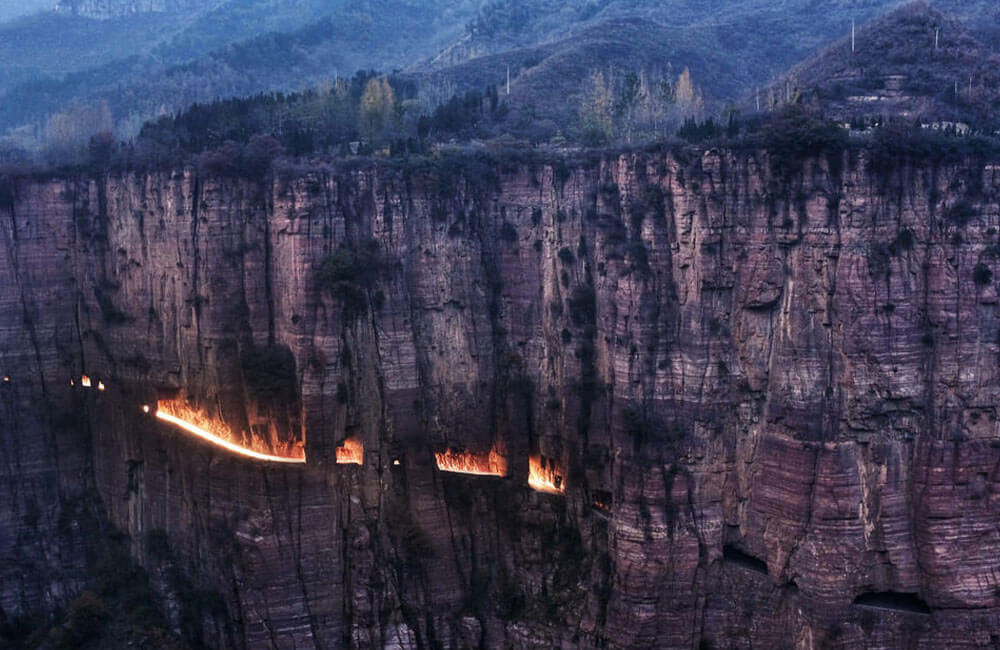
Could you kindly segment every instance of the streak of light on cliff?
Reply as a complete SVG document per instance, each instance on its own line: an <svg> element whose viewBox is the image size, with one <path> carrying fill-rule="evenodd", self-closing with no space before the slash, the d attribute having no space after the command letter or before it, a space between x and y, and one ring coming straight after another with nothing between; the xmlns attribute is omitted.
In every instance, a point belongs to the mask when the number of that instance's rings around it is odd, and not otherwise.
<svg viewBox="0 0 1000 650"><path fill-rule="evenodd" d="M529 461L529 486L537 491L555 494L565 494L565 484L563 476L554 459L548 459L543 456L530 456Z"/></svg>
<svg viewBox="0 0 1000 650"><path fill-rule="evenodd" d="M297 455L276 455L255 450L233 442L227 438L231 437L231 432L225 427L190 409L174 404L161 402L155 414L156 418L173 425L218 447L239 455L261 461L283 463L305 463L304 451L300 447L294 450Z"/></svg>
<svg viewBox="0 0 1000 650"><path fill-rule="evenodd" d="M91 386L91 380L89 376L85 375L84 374L81 378L81 383L82 387L86 388L90 388Z"/></svg>
<svg viewBox="0 0 1000 650"><path fill-rule="evenodd" d="M498 476L502 477L507 475L507 459L495 448L488 452L448 451L435 453L436 464L439 470L449 472L485 476Z"/></svg>
<svg viewBox="0 0 1000 650"><path fill-rule="evenodd" d="M362 441L355 438L346 438L342 446L336 447L336 464L350 464L363 465L363 453L364 447Z"/></svg>

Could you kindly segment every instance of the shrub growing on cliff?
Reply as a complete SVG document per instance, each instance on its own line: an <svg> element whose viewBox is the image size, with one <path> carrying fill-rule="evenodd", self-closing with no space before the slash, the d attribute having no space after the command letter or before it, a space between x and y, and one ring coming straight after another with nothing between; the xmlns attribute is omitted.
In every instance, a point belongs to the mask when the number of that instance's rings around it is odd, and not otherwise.
<svg viewBox="0 0 1000 650"><path fill-rule="evenodd" d="M951 221L960 227L967 225L977 214L976 210L972 203L966 199L962 199L948 209L945 216Z"/></svg>
<svg viewBox="0 0 1000 650"><path fill-rule="evenodd" d="M993 277L993 271L985 264L981 262L974 267L973 276L976 285L981 287L991 284Z"/></svg>
<svg viewBox="0 0 1000 650"><path fill-rule="evenodd" d="M845 130L835 123L824 119L800 106L795 105L788 107L763 124L758 133L748 138L745 144L755 148L764 148L770 153L773 171L779 178L786 179L799 170L805 160L819 156L827 156L833 166L833 159L838 159L848 144L848 135Z"/></svg>
<svg viewBox="0 0 1000 650"><path fill-rule="evenodd" d="M63 640L68 642L75 647L85 644L101 636L101 632L106 623L111 619L111 611L108 605L96 594L91 591L85 591L70 604L66 629L66 634Z"/></svg>
<svg viewBox="0 0 1000 650"><path fill-rule="evenodd" d="M290 349L286 345L270 344L268 345L253 345L243 351L241 362L245 383L252 397L259 401L274 403L286 403L296 399L296 383L295 360Z"/></svg>
<svg viewBox="0 0 1000 650"><path fill-rule="evenodd" d="M351 316L363 313L367 307L366 290L373 289L383 264L377 240L370 239L356 249L342 246L323 260L318 273L320 287L336 298L342 301L346 312Z"/></svg>

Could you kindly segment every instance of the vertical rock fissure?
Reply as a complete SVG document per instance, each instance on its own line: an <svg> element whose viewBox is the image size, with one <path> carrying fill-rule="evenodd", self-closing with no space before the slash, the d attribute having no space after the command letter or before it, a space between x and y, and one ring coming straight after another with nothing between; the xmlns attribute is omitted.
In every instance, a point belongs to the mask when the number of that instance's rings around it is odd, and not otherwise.
<svg viewBox="0 0 1000 650"><path fill-rule="evenodd" d="M191 274L192 292L189 298L192 302L192 308L194 316L196 331L197 351L199 362L204 362L204 347L202 342L201 315L202 304L199 281L201 261L200 256L199 233L201 182L200 176L195 172L192 191L192 203L191 212L192 216L191 235L193 266Z"/></svg>
<svg viewBox="0 0 1000 650"><path fill-rule="evenodd" d="M276 341L275 308L273 294L273 248L271 220L274 214L273 192L267 192L262 207L264 215L264 277L266 304L268 319L268 345L274 345Z"/></svg>

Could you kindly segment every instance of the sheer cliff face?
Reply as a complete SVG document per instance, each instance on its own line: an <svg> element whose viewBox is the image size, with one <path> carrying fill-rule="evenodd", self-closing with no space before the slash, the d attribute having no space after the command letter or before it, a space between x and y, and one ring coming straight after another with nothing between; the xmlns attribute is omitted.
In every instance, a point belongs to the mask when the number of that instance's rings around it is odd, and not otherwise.
<svg viewBox="0 0 1000 650"><path fill-rule="evenodd" d="M240 647L695 647L846 647L988 647L1000 613L1000 530L997 512L998 402L998 167L970 162L947 166L907 164L876 173L863 156L805 163L779 178L768 156L710 153L690 159L637 154L586 165L482 165L287 171L268 182L199 176L195 171L93 178L14 179L1 186L0 370L11 379L1 386L0 610L6 618L62 603L85 579L83 510L107 517L128 534L171 613L183 597L167 577L180 570L202 589L221 594L229 614L185 622L183 629L213 644ZM139 407L159 399L177 399L268 445L305 443L305 467L276 467L230 456L154 423ZM432 454L448 449L504 452L511 472L505 480L438 473ZM277 400L260 393L245 360L252 349L290 350L295 374ZM539 458L564 480L565 497L528 487L529 457ZM349 435L364 442L364 466L335 465L335 448ZM319 268L333 256L349 266L321 287ZM69 386L84 372L105 382L104 393ZM149 536L168 540L169 552L150 553Z"/></svg>

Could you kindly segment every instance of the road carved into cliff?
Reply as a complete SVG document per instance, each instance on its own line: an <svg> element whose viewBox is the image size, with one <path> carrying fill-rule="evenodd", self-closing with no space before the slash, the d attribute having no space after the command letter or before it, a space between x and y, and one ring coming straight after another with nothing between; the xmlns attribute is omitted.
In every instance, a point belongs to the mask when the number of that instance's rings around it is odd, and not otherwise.
<svg viewBox="0 0 1000 650"><path fill-rule="evenodd" d="M197 425L170 414L162 410L158 410L155 414L156 418L173 425L214 445L233 453L260 461L295 464L304 464L306 461L305 457L293 457L273 455L252 450L224 439Z"/></svg>

